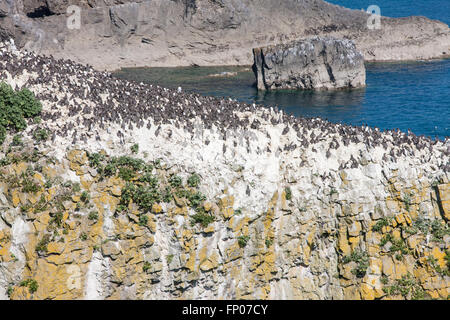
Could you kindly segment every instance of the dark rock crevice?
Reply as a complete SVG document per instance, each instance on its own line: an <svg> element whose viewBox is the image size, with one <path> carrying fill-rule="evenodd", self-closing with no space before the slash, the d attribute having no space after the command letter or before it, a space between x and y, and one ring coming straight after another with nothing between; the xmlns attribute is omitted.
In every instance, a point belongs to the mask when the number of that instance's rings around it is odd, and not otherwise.
<svg viewBox="0 0 450 320"><path fill-rule="evenodd" d="M54 13L50 11L50 9L46 6L40 6L42 7L35 8L34 11L26 13L29 18L41 18L54 15Z"/></svg>
<svg viewBox="0 0 450 320"><path fill-rule="evenodd" d="M335 84L336 83L336 79L333 73L333 71L332 67L328 61L327 57L327 53L325 49L324 47L324 49L321 53L325 66L326 69L329 77L330 81ZM347 83L349 83L348 81ZM351 86L350 84L349 86Z"/></svg>

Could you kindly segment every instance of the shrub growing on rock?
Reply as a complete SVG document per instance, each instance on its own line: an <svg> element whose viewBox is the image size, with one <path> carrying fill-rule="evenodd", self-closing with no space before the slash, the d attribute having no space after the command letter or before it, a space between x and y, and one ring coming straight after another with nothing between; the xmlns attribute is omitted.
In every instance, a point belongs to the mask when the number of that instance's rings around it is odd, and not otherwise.
<svg viewBox="0 0 450 320"><path fill-rule="evenodd" d="M198 209L196 214L190 217L192 218L191 224L192 226L196 224L197 223L201 225L201 226L205 228L211 223L215 221L215 219L211 214L207 213L203 210L202 209Z"/></svg>
<svg viewBox="0 0 450 320"><path fill-rule="evenodd" d="M45 129L44 129L38 128L40 129L36 129L33 133L33 137L36 141L37 142L45 141L47 140L49 136L49 132Z"/></svg>
<svg viewBox="0 0 450 320"><path fill-rule="evenodd" d="M145 263L144 261L143 270L146 274L151 268L151 266L150 262L146 261Z"/></svg>
<svg viewBox="0 0 450 320"><path fill-rule="evenodd" d="M103 154L99 153L88 153L88 158L90 166L94 168L98 168L101 164L101 162L105 160L105 156Z"/></svg>
<svg viewBox="0 0 450 320"><path fill-rule="evenodd" d="M190 187L197 188L200 183L200 178L198 174L194 173L188 178L187 182Z"/></svg>
<svg viewBox="0 0 450 320"><path fill-rule="evenodd" d="M182 186L182 180L179 176L175 175L172 175L169 180L170 185L174 188L178 188Z"/></svg>
<svg viewBox="0 0 450 320"><path fill-rule="evenodd" d="M136 152L137 154L139 150L139 146L138 144L134 144L131 148L132 153L136 154Z"/></svg>
<svg viewBox="0 0 450 320"><path fill-rule="evenodd" d="M30 293L32 293L36 292L39 286L36 280L32 279L29 279L22 281L20 284L21 287L28 287Z"/></svg>
<svg viewBox="0 0 450 320"><path fill-rule="evenodd" d="M139 216L139 225L142 226L146 226L148 223L149 219L147 215L143 214Z"/></svg>
<svg viewBox="0 0 450 320"><path fill-rule="evenodd" d="M88 216L88 219L91 220L95 221L98 220L98 212L96 211L91 211Z"/></svg>
<svg viewBox="0 0 450 320"><path fill-rule="evenodd" d="M292 192L290 187L285 187L285 197L287 201L292 200Z"/></svg>
<svg viewBox="0 0 450 320"><path fill-rule="evenodd" d="M15 91L12 87L2 81L0 84L0 144L3 144L6 137L7 130L21 131L25 129L27 125L26 118L32 118L40 114L42 107L41 103L37 100L32 92L28 89L24 88L19 91Z"/></svg>
<svg viewBox="0 0 450 320"><path fill-rule="evenodd" d="M238 243L240 248L244 248L247 244L250 238L249 236L242 236L238 237Z"/></svg>
<svg viewBox="0 0 450 320"><path fill-rule="evenodd" d="M369 256L367 252L356 249L356 250L352 252L349 256L344 257L343 262L345 264L351 262L356 262L356 266L352 271L352 273L356 275L359 279L364 277L369 266Z"/></svg>

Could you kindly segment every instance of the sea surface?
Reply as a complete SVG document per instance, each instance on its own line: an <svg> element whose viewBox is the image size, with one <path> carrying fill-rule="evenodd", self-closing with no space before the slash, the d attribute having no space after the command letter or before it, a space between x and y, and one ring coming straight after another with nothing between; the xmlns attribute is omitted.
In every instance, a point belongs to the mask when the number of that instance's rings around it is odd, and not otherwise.
<svg viewBox="0 0 450 320"><path fill-rule="evenodd" d="M354 125L365 124L382 129L400 129L404 131L411 129L415 134L441 138L450 137L450 59L445 60L397 63L366 63L367 79L367 87L363 89L321 92L295 90L259 93L254 86L255 79L250 67L195 67L173 68L129 68L118 71L115 75L122 78L150 83L172 88L182 87L183 91L221 97L229 97L241 101L278 107L295 116L312 117L321 117L330 121ZM374 4L379 6L383 16L400 17L414 15L421 15L450 24L450 0L421 0L417 1L401 0L364 1L360 0L329 0L328 2L355 9L362 9ZM228 71L229 76L214 76Z"/></svg>

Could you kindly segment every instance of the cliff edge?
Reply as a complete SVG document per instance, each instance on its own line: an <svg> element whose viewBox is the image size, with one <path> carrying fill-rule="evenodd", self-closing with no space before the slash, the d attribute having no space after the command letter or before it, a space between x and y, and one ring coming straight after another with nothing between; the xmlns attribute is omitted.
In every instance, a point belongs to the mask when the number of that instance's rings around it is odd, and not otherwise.
<svg viewBox="0 0 450 320"><path fill-rule="evenodd" d="M450 228L450 140L440 141L395 130L383 132L376 128L346 126L317 119L296 118L270 108L175 91L155 86L120 80L87 66L11 49L10 45L0 45L0 124L3 142L0 148L0 298L11 299L425 299L447 299L450 286L449 262ZM23 101L35 107L23 109ZM25 120L18 115L24 110Z"/></svg>

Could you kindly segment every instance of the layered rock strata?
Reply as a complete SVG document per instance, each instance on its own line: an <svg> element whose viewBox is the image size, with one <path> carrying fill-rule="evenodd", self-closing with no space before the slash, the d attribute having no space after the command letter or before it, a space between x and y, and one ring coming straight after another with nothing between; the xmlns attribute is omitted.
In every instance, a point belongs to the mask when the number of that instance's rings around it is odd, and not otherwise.
<svg viewBox="0 0 450 320"><path fill-rule="evenodd" d="M421 17L397 18L380 17L380 28L373 29L371 23L374 17L364 12L348 9L319 0L287 0L283 1L263 0L222 0L218 1L200 0L105 1L101 0L89 1L82 0L62 1L20 0L8 0L0 5L0 39L14 38L18 47L52 55L59 58L67 58L102 69L113 70L128 66L240 65L252 65L252 48L281 44L298 39L316 36L329 36L354 41L358 50L362 52L366 61L408 60L437 58L448 56L450 52L450 30L446 24ZM68 11L69 5L77 5L81 10Z"/></svg>
<svg viewBox="0 0 450 320"><path fill-rule="evenodd" d="M16 88L29 87L43 103L41 123L29 122L26 130L21 133L21 147L10 133L0 152L0 297L14 299L161 299L184 298L207 299L417 299L430 298L447 299L450 285L448 261L450 206L449 141L436 141L409 133L335 124L319 119L295 118L275 109L179 92L155 86L115 79L109 74L66 60L59 60L11 50L0 44L0 79ZM36 130L46 130L49 139L36 138Z"/></svg>

